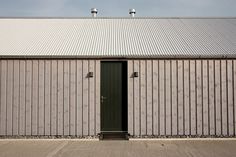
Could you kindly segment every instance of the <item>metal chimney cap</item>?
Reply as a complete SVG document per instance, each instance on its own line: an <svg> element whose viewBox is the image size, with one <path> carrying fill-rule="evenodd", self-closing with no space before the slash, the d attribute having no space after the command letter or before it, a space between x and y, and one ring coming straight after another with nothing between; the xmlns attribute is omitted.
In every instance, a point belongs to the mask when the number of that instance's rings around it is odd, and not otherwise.
<svg viewBox="0 0 236 157"><path fill-rule="evenodd" d="M129 9L129 14L136 14L136 13L135 9Z"/></svg>
<svg viewBox="0 0 236 157"><path fill-rule="evenodd" d="M97 15L98 11L96 8L95 8L91 8L91 13L96 13Z"/></svg>

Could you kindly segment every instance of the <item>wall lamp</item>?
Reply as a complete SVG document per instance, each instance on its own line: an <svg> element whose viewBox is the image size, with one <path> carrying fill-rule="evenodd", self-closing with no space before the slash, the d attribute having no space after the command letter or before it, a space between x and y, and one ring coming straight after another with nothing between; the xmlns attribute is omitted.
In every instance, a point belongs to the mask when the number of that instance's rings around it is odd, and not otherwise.
<svg viewBox="0 0 236 157"><path fill-rule="evenodd" d="M93 77L93 72L89 72L87 76L88 77Z"/></svg>
<svg viewBox="0 0 236 157"><path fill-rule="evenodd" d="M133 77L138 77L138 72L133 72Z"/></svg>

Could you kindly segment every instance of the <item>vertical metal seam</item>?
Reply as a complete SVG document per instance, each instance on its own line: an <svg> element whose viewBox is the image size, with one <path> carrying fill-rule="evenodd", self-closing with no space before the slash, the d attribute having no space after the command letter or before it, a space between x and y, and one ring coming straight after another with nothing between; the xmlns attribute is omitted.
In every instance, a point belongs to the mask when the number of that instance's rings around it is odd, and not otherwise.
<svg viewBox="0 0 236 157"><path fill-rule="evenodd" d="M189 59L188 61L188 65L189 63L188 67L189 69L188 70L189 78L188 83L189 81L189 134L193 133L192 132L192 129L191 124L192 126L191 119L191 115L192 117L191 110L192 106L191 101L191 69L190 71L191 68L190 63L191 65L191 61Z"/></svg>
<svg viewBox="0 0 236 157"><path fill-rule="evenodd" d="M1 100L2 102L2 91L1 93L2 89L2 62L4 61L0 60L0 119L1 117L2 119L2 114L1 109L2 105ZM0 126L2 126L1 121L1 118L0 120ZM0 133L1 135L2 131L0 128ZM18 126L19 126L19 125L18 124Z"/></svg>
<svg viewBox="0 0 236 157"><path fill-rule="evenodd" d="M19 131L19 135L21 133L20 128L20 126L21 122L20 124L21 115L20 117L21 111L21 107L22 103L21 105L21 99L22 99L20 95L21 91L20 93L21 86L20 85L21 80L20 77L21 79L20 74L21 76L20 71L21 65L21 61L19 61L19 123L18 121L19 127L18 125Z"/></svg>
<svg viewBox="0 0 236 157"><path fill-rule="evenodd" d="M49 87L50 93L50 112L49 110L50 116L50 130L49 128L50 132L50 135L52 135L52 60L50 60L50 66L49 70L50 68L49 76L50 80L49 78L50 84L50 89Z"/></svg>
<svg viewBox="0 0 236 157"><path fill-rule="evenodd" d="M37 60L38 65L37 68L37 74L38 72L37 81L38 79L37 88L37 93L38 91L37 96L37 105L36 109L37 107L37 113L36 111L37 116L36 114L37 120L36 124L37 123L36 128L36 132L37 136L39 133L38 129L39 131L39 60Z"/></svg>
<svg viewBox="0 0 236 157"><path fill-rule="evenodd" d="M83 90L83 82L84 82L83 78L84 78L83 74L84 68L83 70L84 65L83 67L84 61L85 60L80 61L83 63L81 63L82 67L82 74L81 72L82 81L81 86L82 84L81 92L82 90L81 94L82 104L81 109L82 107L82 116L81 114L82 118L82 126L81 124L82 128L81 127L82 131L82 137L84 133L83 132L83 126L84 128L83 123L83 111L84 113L83 108L83 102L84 104L83 95L84 97Z"/></svg>
<svg viewBox="0 0 236 157"><path fill-rule="evenodd" d="M142 128L141 121L141 116L142 118L141 113L141 76L142 78L141 73L141 69L140 71L141 67L141 63L140 62L142 61L139 60L139 71L140 75L139 80L139 122L140 126L139 127L139 135L141 135L141 126Z"/></svg>
<svg viewBox="0 0 236 157"><path fill-rule="evenodd" d="M152 80L152 109L151 107L152 113L152 135L154 135L154 130L153 132L154 128L153 123L154 123L153 120L154 115L153 108L153 100L154 102L153 95L153 60L151 60L151 70L152 74L151 72Z"/></svg>
<svg viewBox="0 0 236 157"><path fill-rule="evenodd" d="M27 60L25 60L25 130L24 131L26 136L26 93L27 87L26 89L26 84L27 80L26 82L27 78Z"/></svg>
<svg viewBox="0 0 236 157"><path fill-rule="evenodd" d="M201 100L202 114L202 136L204 133L204 116L203 107L204 109L203 104L203 60L201 60Z"/></svg>
<svg viewBox="0 0 236 157"><path fill-rule="evenodd" d="M164 94L163 92L164 96L164 133L166 136L166 60L164 60Z"/></svg>
<svg viewBox="0 0 236 157"><path fill-rule="evenodd" d="M77 66L78 60L75 60L75 96L76 94L75 99L75 135L78 136L78 135L77 132L78 134L77 129L77 113L78 105L77 90L78 85L77 78Z"/></svg>
<svg viewBox="0 0 236 157"><path fill-rule="evenodd" d="M69 81L68 79L69 83L69 92L68 90L69 94L69 98L68 96L69 100L69 102L68 106L69 110L68 114L69 118L69 126L68 124L69 128L69 135L71 135L71 119L70 115L71 111L71 60L68 60L69 64L69 69L68 73Z"/></svg>
<svg viewBox="0 0 236 157"><path fill-rule="evenodd" d="M182 69L182 79L183 87L182 85L183 91L183 95L182 93L183 97L183 105L182 103L183 107L183 135L187 134L185 132L185 80L184 82L185 78L184 80L185 72L184 60L182 60L182 66L183 64Z"/></svg>
<svg viewBox="0 0 236 157"><path fill-rule="evenodd" d="M222 117L223 119L222 112L223 107L222 104L222 70L221 72L222 68L222 60L220 60L220 111L221 125L221 135L223 131L222 123L223 125L223 122Z"/></svg>
<svg viewBox="0 0 236 157"><path fill-rule="evenodd" d="M49 94L50 92L49 97L50 97L49 102L49 111L50 109L49 114L50 114L49 117L50 128L49 131L51 136L52 134L52 129L51 131L52 127L52 62L50 59L50 64L49 71L50 69L49 76L49 85L50 83L49 87L49 91L50 89Z"/></svg>
<svg viewBox="0 0 236 157"><path fill-rule="evenodd" d="M215 73L216 73L215 70L216 70L215 67L216 65L214 64L216 64L214 59L213 64L214 71L213 69L214 75L214 120L215 126L214 124L215 128L215 136L217 134L216 131L216 79L215 76L216 78Z"/></svg>
<svg viewBox="0 0 236 157"><path fill-rule="evenodd" d="M56 80L57 81L56 84L57 85L56 90L57 88L56 95L56 104L57 102L56 109L56 133L58 136L58 68L59 70L58 65L58 60L56 60L57 69L56 72L57 72L56 77L57 77Z"/></svg>
<svg viewBox="0 0 236 157"><path fill-rule="evenodd" d="M87 96L88 104L88 125L87 123L88 127L88 135L90 135L90 77L87 77L88 83L88 98ZM90 72L90 60L88 60L88 72Z"/></svg>
<svg viewBox="0 0 236 157"><path fill-rule="evenodd" d="M5 88L6 95L5 93L6 97L5 95L6 101L6 105L5 103L6 109L5 110L6 114L5 121L6 122L5 127L5 135L7 135L7 122L8 124L7 119L7 115L8 117L7 110L8 112L7 107L8 101L7 97L8 89L7 84L8 86L8 72L9 68L8 70L9 66L8 68L8 62L10 61L6 60L6 90Z"/></svg>
<svg viewBox="0 0 236 157"><path fill-rule="evenodd" d="M211 124L210 121L211 123L210 118L211 118L210 115L210 104L209 106L210 102L210 97L209 90L210 92L209 87L209 76L210 78L209 73L209 60L207 60L207 84L208 98L207 100L208 104L208 135L212 134L210 132L211 128L210 130L211 126Z"/></svg>
<svg viewBox="0 0 236 157"><path fill-rule="evenodd" d="M234 131L233 135L235 136L235 100L234 93L235 95L234 88L235 83L234 80L234 61L236 60L232 60L232 79L233 93L233 133Z"/></svg>
<svg viewBox="0 0 236 157"><path fill-rule="evenodd" d="M147 105L148 107L147 98L147 60L145 60L145 84L146 84L145 88L146 86L145 91L146 103L145 107L146 115L146 136L147 134L147 116L148 118L147 113Z"/></svg>
<svg viewBox="0 0 236 157"><path fill-rule="evenodd" d="M160 60L158 60L158 135L160 135Z"/></svg>
<svg viewBox="0 0 236 157"><path fill-rule="evenodd" d="M226 97L227 101L226 99L227 104L226 109L227 107L227 114L226 112L227 116L226 120L227 118L227 124L226 122L227 126L227 135L229 135L229 122L228 124L229 121L228 114L229 116L228 111L228 107L229 109L228 104L229 104L228 95L228 60L225 60L226 64Z"/></svg>
<svg viewBox="0 0 236 157"><path fill-rule="evenodd" d="M233 135L235 136L235 91L234 90L235 82L234 78L235 80L234 75L235 71L234 73L235 68L234 70L234 64L235 60L232 60L232 83L233 91L232 89L233 93L232 96L233 94L233 133L234 131Z"/></svg>
<svg viewBox="0 0 236 157"><path fill-rule="evenodd" d="M19 94L19 99L18 99L18 135L20 135L20 105L22 104L20 103L21 97L20 97L20 60L19 60L19 69L18 70L19 70L19 76L18 76L18 79L19 79L19 90L18 91L19 93L18 93ZM1 91L1 88L0 88ZM0 95L2 95L0 94ZM0 107L0 108L2 108ZM2 113L0 112L0 113ZM1 102L1 101L0 101ZM1 109L0 109L1 110ZM1 126L1 125L0 126Z"/></svg>
<svg viewBox="0 0 236 157"><path fill-rule="evenodd" d="M195 66L195 99L196 103L195 104L195 116L196 120L195 118L196 125L194 126L196 126L196 130L194 131L196 131L196 135L198 135L198 124L197 126L198 122L198 116L197 118L198 114L197 115L198 107L198 97L197 99L198 93L198 89L197 88L198 84L197 81L198 83L197 78L197 61L195 58L194 68Z"/></svg>
<svg viewBox="0 0 236 157"><path fill-rule="evenodd" d="M172 60L170 60L170 106L171 104L170 108L171 112L170 110L171 116L170 114L171 120L170 118L171 122L171 129L170 127L171 131L171 135L173 135L173 129L172 125L173 121L172 120L173 116L173 112L172 107L173 107L172 102L173 101L172 98Z"/></svg>
<svg viewBox="0 0 236 157"><path fill-rule="evenodd" d="M198 124L197 126L198 122L198 116L197 118L198 114L197 115L198 107L198 101L197 97L198 93L197 86L198 85L197 82L198 82L197 79L197 64L196 66L197 62L195 58L194 68L195 66L195 102L196 100L195 107L195 121L196 125L195 123L196 130L195 131L197 136L198 134Z"/></svg>
<svg viewBox="0 0 236 157"><path fill-rule="evenodd" d="M134 87L135 81L133 76L132 79L133 77L132 81L133 80L132 84L133 82L133 135L135 135L135 102L134 104L135 100L134 102L135 98L135 91ZM132 74L134 71L134 60L132 60L132 65L133 69L132 70Z"/></svg>
<svg viewBox="0 0 236 157"><path fill-rule="evenodd" d="M63 94L63 108L62 106L63 110L63 113L62 111L63 115L62 117L63 121L63 135L65 135L64 132L64 106L65 105L64 98L64 94L65 96L64 91L65 93L64 88L65 83L64 82L64 76L65 78L64 74L65 76L64 69L64 59L62 63L63 65L63 84L62 88Z"/></svg>
<svg viewBox="0 0 236 157"><path fill-rule="evenodd" d="M96 71L97 73L96 66L96 60L93 60L93 66L94 72L93 87L94 91L93 95L94 99L93 106L94 104L94 113L93 117L94 121L94 134L95 136L97 131L95 130L97 129L96 126L96 100L97 102L96 95L96 81L97 77L96 73L97 75Z"/></svg>
<svg viewBox="0 0 236 157"><path fill-rule="evenodd" d="M176 76L177 82L176 86L177 96L177 135L179 135L179 87L178 82L179 84L178 71L179 73L178 69L179 71L178 62L180 60L176 60Z"/></svg>
<svg viewBox="0 0 236 157"><path fill-rule="evenodd" d="M31 117L33 117L32 113L33 109L33 91L34 93L33 88L33 62L35 61L31 60L31 97L30 101L31 99L30 107L30 111L31 109L30 114L31 114L30 117L30 129L31 133L30 133L32 136L32 132L33 128L32 130L33 122L33 118Z"/></svg>
<svg viewBox="0 0 236 157"><path fill-rule="evenodd" d="M46 81L45 80L46 76L45 78L46 65L46 61L44 59L44 136L45 134L45 118L46 120L45 115L45 95L46 97L45 90L45 83Z"/></svg>
<svg viewBox="0 0 236 157"><path fill-rule="evenodd" d="M13 66L12 64L13 68L12 81L12 85L13 83L12 88L12 116L11 114L12 118L12 134L13 136L14 128L13 130L14 124L13 122L14 122L13 118L14 110L14 105L15 107L14 102L15 104L14 97L14 90L15 86L14 77L14 66L15 60L13 60Z"/></svg>

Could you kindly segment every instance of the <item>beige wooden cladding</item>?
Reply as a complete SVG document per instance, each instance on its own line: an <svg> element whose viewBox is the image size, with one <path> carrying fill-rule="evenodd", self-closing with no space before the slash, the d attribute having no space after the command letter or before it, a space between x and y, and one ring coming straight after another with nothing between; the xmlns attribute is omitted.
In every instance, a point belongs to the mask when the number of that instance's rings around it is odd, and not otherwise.
<svg viewBox="0 0 236 157"><path fill-rule="evenodd" d="M215 135L235 136L236 132L236 100L236 60L128 60L128 132L132 135ZM132 77L133 72L138 72L140 77Z"/></svg>
<svg viewBox="0 0 236 157"><path fill-rule="evenodd" d="M0 135L76 135L80 136L85 135L95 135L100 132L100 61L96 60L0 60L0 131ZM95 77L87 77L88 72L93 72Z"/></svg>
<svg viewBox="0 0 236 157"><path fill-rule="evenodd" d="M227 136L236 134L236 60L128 60L128 132L132 135L223 135ZM76 135L80 136L85 135L95 135L100 132L100 60L0 60L0 135ZM88 78L87 75L89 71L94 72L94 77ZM138 72L139 76L135 78L132 76L133 72Z"/></svg>

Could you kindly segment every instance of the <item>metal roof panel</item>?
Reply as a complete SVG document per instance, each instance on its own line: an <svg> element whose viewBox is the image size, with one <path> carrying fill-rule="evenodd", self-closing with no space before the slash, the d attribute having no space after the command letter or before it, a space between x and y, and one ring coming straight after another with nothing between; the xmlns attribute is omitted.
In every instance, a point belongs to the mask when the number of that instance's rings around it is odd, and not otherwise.
<svg viewBox="0 0 236 157"><path fill-rule="evenodd" d="M117 57L137 58L142 57L201 57L236 57L236 18L67 18L59 18L55 19L51 18L0 18L0 57L73 57Z"/></svg>

